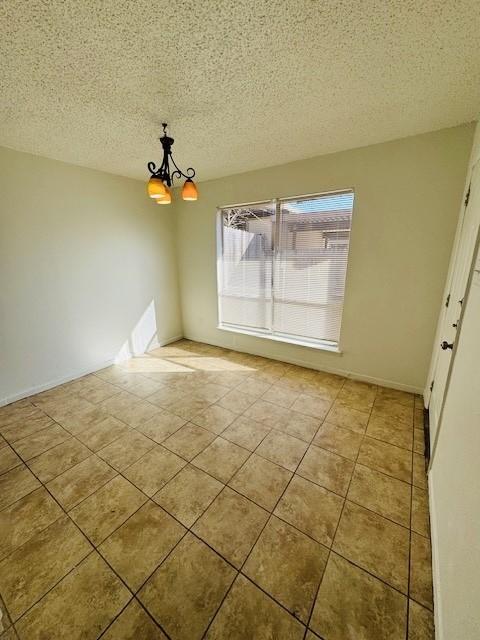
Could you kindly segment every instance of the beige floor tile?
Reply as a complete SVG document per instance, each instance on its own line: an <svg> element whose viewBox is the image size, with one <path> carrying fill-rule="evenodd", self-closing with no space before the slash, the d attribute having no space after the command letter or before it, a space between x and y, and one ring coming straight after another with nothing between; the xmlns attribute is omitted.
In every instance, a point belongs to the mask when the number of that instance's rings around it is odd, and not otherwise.
<svg viewBox="0 0 480 640"><path fill-rule="evenodd" d="M353 461L356 460L363 436L348 429L340 428L325 421L318 431L313 441L314 444L333 453L340 455Z"/></svg>
<svg viewBox="0 0 480 640"><path fill-rule="evenodd" d="M167 637L159 628L136 600L132 600L108 629L102 637L102 640L167 640Z"/></svg>
<svg viewBox="0 0 480 640"><path fill-rule="evenodd" d="M131 394L135 401L130 402L126 408L111 414L115 417L124 422L131 427L136 428L140 426L146 422L160 411L158 407L144 400L140 400L135 396ZM118 396L114 396L113 400Z"/></svg>
<svg viewBox="0 0 480 640"><path fill-rule="evenodd" d="M240 416L222 433L222 437L251 451L253 451L270 431L270 427L262 424L254 420L244 416Z"/></svg>
<svg viewBox="0 0 480 640"><path fill-rule="evenodd" d="M262 399L259 399L244 412L244 416L252 419L271 428L274 428L278 429L287 422L290 411L283 407L273 404Z"/></svg>
<svg viewBox="0 0 480 640"><path fill-rule="evenodd" d="M397 403L403 405L407 407L414 407L414 395L408 392L379 386L378 389L378 397L379 399Z"/></svg>
<svg viewBox="0 0 480 640"><path fill-rule="evenodd" d="M0 639L3 640L18 640L18 637L15 631L13 626L10 626L9 628L5 630L5 632L0 635Z"/></svg>
<svg viewBox="0 0 480 640"><path fill-rule="evenodd" d="M39 409L32 404L28 399L23 399L7 405L0 407L0 431L2 431L4 427L15 422L22 422L34 415L41 413Z"/></svg>
<svg viewBox="0 0 480 640"><path fill-rule="evenodd" d="M117 439L103 448L97 451L97 455L107 462L111 466L119 472L130 466L155 446L154 442L139 432L134 430L129 430L126 435Z"/></svg>
<svg viewBox="0 0 480 640"><path fill-rule="evenodd" d="M417 428L414 429L413 448L416 453L424 456L425 450L425 446L424 433L423 429Z"/></svg>
<svg viewBox="0 0 480 640"><path fill-rule="evenodd" d="M210 621L235 577L235 570L202 542L190 534L187 534L164 563L156 571L139 593L140 600L173 640L199 640L203 635Z"/></svg>
<svg viewBox="0 0 480 640"><path fill-rule="evenodd" d="M308 388L307 380L299 376L287 371L284 375L277 380L275 384L281 387L297 393L300 395Z"/></svg>
<svg viewBox="0 0 480 640"><path fill-rule="evenodd" d="M401 447L411 450L413 446L413 431L411 427L403 423L390 418L384 418L377 416L373 416L369 421L366 433L371 437Z"/></svg>
<svg viewBox="0 0 480 640"><path fill-rule="evenodd" d="M191 397L199 400L206 401L210 404L216 403L222 397L227 394L230 390L230 388L221 384L215 383L208 383L199 387L192 392Z"/></svg>
<svg viewBox="0 0 480 640"><path fill-rule="evenodd" d="M126 424L114 417L108 416L102 421L93 423L83 431L77 435L77 438L93 451L97 451L118 439L128 434L131 430Z"/></svg>
<svg viewBox="0 0 480 640"><path fill-rule="evenodd" d="M48 527L34 536L0 564L0 581L3 597L13 621L17 620L21 615L41 598L75 566L87 555L92 551L92 547L67 516L63 516Z"/></svg>
<svg viewBox="0 0 480 640"><path fill-rule="evenodd" d="M138 590L184 535L186 530L160 507L150 501L145 504L103 542L99 547L100 552L116 572L134 592Z"/></svg>
<svg viewBox="0 0 480 640"><path fill-rule="evenodd" d="M79 396L87 400L93 404L98 404L120 392L119 388L111 384L104 382L99 386L93 387L79 391Z"/></svg>
<svg viewBox="0 0 480 640"><path fill-rule="evenodd" d="M370 412L361 411L344 404L338 400L333 405L326 419L328 422L337 426L342 427L361 434L365 432L370 415Z"/></svg>
<svg viewBox="0 0 480 640"><path fill-rule="evenodd" d="M5 443L0 450L0 475L22 464L22 461L11 447Z"/></svg>
<svg viewBox="0 0 480 640"><path fill-rule="evenodd" d="M360 411L369 413L372 408L376 394L375 389L365 391L350 387L345 385L339 392L337 396L337 400L344 405Z"/></svg>
<svg viewBox="0 0 480 640"><path fill-rule="evenodd" d="M27 437L13 443L13 447L19 456L20 456L26 461L41 454L45 451L70 438L70 433L57 424L54 424Z"/></svg>
<svg viewBox="0 0 480 640"><path fill-rule="evenodd" d="M225 408L218 405L211 405L202 411L193 418L192 422L216 434L220 434L237 418L237 414Z"/></svg>
<svg viewBox="0 0 480 640"><path fill-rule="evenodd" d="M256 379L247 379L240 384L235 388L239 391L253 398L259 398L265 394L272 385L268 382L263 381Z"/></svg>
<svg viewBox="0 0 480 640"><path fill-rule="evenodd" d="M415 408L414 413L414 428L423 430L425 425L425 418L423 406L418 408Z"/></svg>
<svg viewBox="0 0 480 640"><path fill-rule="evenodd" d="M26 466L22 464L8 471L0 476L0 510L12 504L25 496L40 486L39 482Z"/></svg>
<svg viewBox="0 0 480 640"><path fill-rule="evenodd" d="M372 416L380 416L392 418L405 423L406 425L413 426L413 405L409 407L394 401L383 398L381 396L377 396L372 409Z"/></svg>
<svg viewBox="0 0 480 640"><path fill-rule="evenodd" d="M345 505L335 538L333 548L336 552L403 592L407 593L408 581L409 543L409 531L405 528L370 511L347 501Z"/></svg>
<svg viewBox="0 0 480 640"><path fill-rule="evenodd" d="M196 398L191 395L189 395L171 404L168 408L169 411L187 420L191 420L200 412L212 404L208 400Z"/></svg>
<svg viewBox="0 0 480 640"><path fill-rule="evenodd" d="M330 547L339 521L344 500L337 495L307 480L295 475L289 485L275 509L274 514L324 545Z"/></svg>
<svg viewBox="0 0 480 640"><path fill-rule="evenodd" d="M171 451L177 454L186 460L190 461L199 453L209 445L216 438L215 434L197 425L191 423L187 423L171 436L164 441L163 445Z"/></svg>
<svg viewBox="0 0 480 640"><path fill-rule="evenodd" d="M186 423L185 419L167 411L164 411L156 414L136 429L148 437L159 444L161 443L171 435L177 431Z"/></svg>
<svg viewBox="0 0 480 640"><path fill-rule="evenodd" d="M411 485L361 465L357 464L352 478L347 497L348 499L408 528L410 523Z"/></svg>
<svg viewBox="0 0 480 640"><path fill-rule="evenodd" d="M307 449L308 444L299 439L276 430L272 430L264 439L258 447L255 452L259 455L293 472L296 469Z"/></svg>
<svg viewBox="0 0 480 640"><path fill-rule="evenodd" d="M320 427L321 421L305 414L302 414L296 411L290 410L283 421L277 425L276 429L283 431L306 442L310 443Z"/></svg>
<svg viewBox="0 0 480 640"><path fill-rule="evenodd" d="M98 545L145 503L148 498L122 476L117 476L70 511L69 515L87 536L94 545Z"/></svg>
<svg viewBox="0 0 480 640"><path fill-rule="evenodd" d="M0 560L7 556L15 549L24 544L39 532L46 528L63 514L62 510L43 487L30 493L10 506L0 511Z"/></svg>
<svg viewBox="0 0 480 640"><path fill-rule="evenodd" d="M273 516L267 524L246 562L243 572L274 598L284 606L297 618L306 623L327 561L328 553L327 549L288 524Z"/></svg>
<svg viewBox="0 0 480 640"><path fill-rule="evenodd" d="M275 385L270 387L262 396L263 399L270 402L281 406L286 408L290 408L300 395L298 392L279 385Z"/></svg>
<svg viewBox="0 0 480 640"><path fill-rule="evenodd" d="M245 393L237 389L232 389L219 400L217 404L237 414L241 414L250 406L254 403L256 397Z"/></svg>
<svg viewBox="0 0 480 640"><path fill-rule="evenodd" d="M320 636L332 640L404 640L406 632L407 600L405 596L332 552L317 597L310 625Z"/></svg>
<svg viewBox="0 0 480 640"><path fill-rule="evenodd" d="M124 476L143 492L149 496L151 496L164 486L176 473L185 466L186 461L160 445L154 445L156 446L142 456L139 460L122 472Z"/></svg>
<svg viewBox="0 0 480 640"><path fill-rule="evenodd" d="M430 536L430 525L429 512L428 495L426 491L413 485L412 498L412 519L411 526L412 530L421 535L428 537Z"/></svg>
<svg viewBox="0 0 480 640"><path fill-rule="evenodd" d="M229 485L237 491L267 510L272 511L286 487L292 476L291 472L278 465L255 454L250 457L230 481Z"/></svg>
<svg viewBox="0 0 480 640"><path fill-rule="evenodd" d="M31 470L39 479L42 483L46 483L85 459L91 455L91 451L82 443L73 436L38 456L29 460L27 464Z"/></svg>
<svg viewBox="0 0 480 640"><path fill-rule="evenodd" d="M426 607L433 610L432 564L430 543L429 539L412 532L411 545L410 576L410 597Z"/></svg>
<svg viewBox="0 0 480 640"><path fill-rule="evenodd" d="M301 394L292 405L291 409L300 413L306 414L319 420L323 420L328 412L333 402L317 396L312 396L304 394Z"/></svg>
<svg viewBox="0 0 480 640"><path fill-rule="evenodd" d="M90 410L96 406L94 405L83 398L74 394L67 393L63 393L52 401L43 406L44 411L56 422L60 423L71 413L76 413Z"/></svg>
<svg viewBox="0 0 480 640"><path fill-rule="evenodd" d="M154 404L159 407L167 409L169 406L187 396L189 392L187 389L180 388L171 386L164 386L148 397L148 401Z"/></svg>
<svg viewBox="0 0 480 640"><path fill-rule="evenodd" d="M47 483L47 488L63 507L67 511L95 492L98 489L118 474L108 465L94 455L92 455Z"/></svg>
<svg viewBox="0 0 480 640"><path fill-rule="evenodd" d="M222 489L224 485L199 469L189 464L185 467L157 493L152 497L156 502L187 527L191 527L196 520L201 516Z"/></svg>
<svg viewBox="0 0 480 640"><path fill-rule="evenodd" d="M206 640L234 640L257 639L301 640L305 632L304 626L243 576L239 575L232 588L228 594L205 637Z"/></svg>
<svg viewBox="0 0 480 640"><path fill-rule="evenodd" d="M345 496L347 492L349 483L353 472L354 463L347 459L317 446L311 445L298 468L297 473L303 477L316 483L340 495Z"/></svg>
<svg viewBox="0 0 480 640"><path fill-rule="evenodd" d="M366 436L361 446L357 462L403 481L411 483L412 459L412 452L395 446Z"/></svg>
<svg viewBox="0 0 480 640"><path fill-rule="evenodd" d="M408 636L408 640L435 640L434 621L432 612L410 599L409 604L409 615Z"/></svg>
<svg viewBox="0 0 480 640"><path fill-rule="evenodd" d="M121 382L118 386L140 398L144 399L150 396L159 390L162 389L163 385L157 381L142 376L138 374L132 374L129 379L124 382Z"/></svg>
<svg viewBox="0 0 480 640"><path fill-rule="evenodd" d="M268 518L268 512L244 497L226 487L213 502L192 528L195 533L235 566L239 568L249 553Z"/></svg>
<svg viewBox="0 0 480 640"><path fill-rule="evenodd" d="M38 409L36 409L35 413L21 421L11 423L1 429L0 431L3 436L9 443L13 443L24 438L32 435L54 424L50 416L47 415Z"/></svg>
<svg viewBox="0 0 480 640"><path fill-rule="evenodd" d="M425 460L423 456L415 453L413 455L413 472L412 476L413 480L413 484L418 487L423 489L427 489L427 478L425 468Z"/></svg>
<svg viewBox="0 0 480 640"><path fill-rule="evenodd" d="M92 407L68 413L59 421L62 426L73 435L77 435L94 423L102 421L109 415L103 408L92 405L90 406Z"/></svg>
<svg viewBox="0 0 480 640"><path fill-rule="evenodd" d="M244 463L251 454L249 451L223 438L216 438L211 444L192 460L192 464L206 472L221 482L226 484Z"/></svg>
<svg viewBox="0 0 480 640"><path fill-rule="evenodd" d="M94 551L58 584L17 623L17 630L22 640L63 640L67 638L82 638L82 640L95 640L105 629L131 598L131 594L95 551Z"/></svg>

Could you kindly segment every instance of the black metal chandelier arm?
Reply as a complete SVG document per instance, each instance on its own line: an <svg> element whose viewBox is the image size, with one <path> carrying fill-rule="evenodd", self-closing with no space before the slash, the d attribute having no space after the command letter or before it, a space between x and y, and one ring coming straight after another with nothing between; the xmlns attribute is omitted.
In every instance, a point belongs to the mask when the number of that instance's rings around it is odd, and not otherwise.
<svg viewBox="0 0 480 640"><path fill-rule="evenodd" d="M147 167L150 172L152 175L152 176L157 174L159 170L158 171L155 164L152 160L151 162L148 162Z"/></svg>
<svg viewBox="0 0 480 640"><path fill-rule="evenodd" d="M185 173L179 169L179 168L176 164L171 153L170 152L169 156L172 162L176 169L176 171L172 172L171 176L172 178L177 177L179 178L183 176L186 179L192 179L195 175L195 170L191 167L187 168Z"/></svg>

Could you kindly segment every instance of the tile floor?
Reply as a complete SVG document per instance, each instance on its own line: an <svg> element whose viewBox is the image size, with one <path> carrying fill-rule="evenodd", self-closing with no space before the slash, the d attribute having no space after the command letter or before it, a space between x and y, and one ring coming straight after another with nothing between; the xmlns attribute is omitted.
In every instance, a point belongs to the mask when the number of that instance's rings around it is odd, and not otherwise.
<svg viewBox="0 0 480 640"><path fill-rule="evenodd" d="M431 557L423 454L421 400L414 396L275 361L184 340L118 366L114 366L0 409L0 546L1 640L108 639L216 639L433 640Z"/></svg>

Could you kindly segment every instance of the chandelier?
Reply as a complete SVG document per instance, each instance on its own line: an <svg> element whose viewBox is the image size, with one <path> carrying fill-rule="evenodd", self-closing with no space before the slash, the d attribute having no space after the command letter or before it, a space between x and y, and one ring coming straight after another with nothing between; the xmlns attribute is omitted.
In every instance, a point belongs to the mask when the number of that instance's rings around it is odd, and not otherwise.
<svg viewBox="0 0 480 640"><path fill-rule="evenodd" d="M157 204L171 204L171 187L175 179L186 178L182 190L182 199L188 201L196 201L198 197L198 191L196 186L192 179L195 175L195 170L191 167L187 168L185 173L177 166L173 158L171 148L175 140L168 136L166 131L167 127L167 123L162 123L163 131L163 135L160 139L163 149L163 158L161 166L157 169L155 162L149 162L147 166L151 176L148 182L147 189L149 197L153 199ZM176 169L171 173L170 165L170 161Z"/></svg>

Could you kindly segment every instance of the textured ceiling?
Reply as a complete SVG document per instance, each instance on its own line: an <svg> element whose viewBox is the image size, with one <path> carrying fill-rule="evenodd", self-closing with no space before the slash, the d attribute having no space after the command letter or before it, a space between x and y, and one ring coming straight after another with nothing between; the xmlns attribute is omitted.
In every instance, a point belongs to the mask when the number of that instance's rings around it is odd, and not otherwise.
<svg viewBox="0 0 480 640"><path fill-rule="evenodd" d="M160 159L160 122L167 120L175 140L174 155L181 166L194 165L199 180L259 168L446 127L475 119L480 107L480 2L476 0L262 0L131 1L123 0L5 0L0 7L0 145L136 178L146 177L146 161Z"/></svg>

